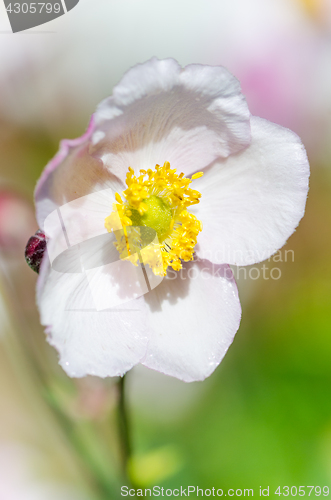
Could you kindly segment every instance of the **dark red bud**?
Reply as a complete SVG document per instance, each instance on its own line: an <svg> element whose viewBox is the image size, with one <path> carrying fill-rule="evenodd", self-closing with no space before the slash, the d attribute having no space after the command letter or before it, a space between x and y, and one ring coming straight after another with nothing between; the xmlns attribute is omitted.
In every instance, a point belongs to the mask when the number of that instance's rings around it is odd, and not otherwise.
<svg viewBox="0 0 331 500"><path fill-rule="evenodd" d="M43 231L39 229L28 241L25 251L25 258L27 263L31 269L38 273L40 268L41 263L46 247L46 239L45 235Z"/></svg>

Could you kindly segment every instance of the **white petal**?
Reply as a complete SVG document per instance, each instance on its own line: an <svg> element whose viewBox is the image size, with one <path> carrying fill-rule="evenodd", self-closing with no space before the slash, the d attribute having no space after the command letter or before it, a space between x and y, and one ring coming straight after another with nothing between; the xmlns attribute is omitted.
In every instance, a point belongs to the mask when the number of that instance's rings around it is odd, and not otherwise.
<svg viewBox="0 0 331 500"><path fill-rule="evenodd" d="M93 238L97 236L109 234L105 226L105 218L112 212L112 208L115 197L114 188L108 188L76 199L63 205L49 214L44 221L44 230L47 238L57 239L58 245L52 245L52 251L55 250L55 255L50 254L51 262L60 253L68 248ZM120 229L122 227L118 216L118 223Z"/></svg>
<svg viewBox="0 0 331 500"><path fill-rule="evenodd" d="M104 190L107 188L111 190L113 194L109 198L109 205L108 216L112 209L112 203L115 201L114 196L115 192L123 190L124 186L118 179L105 168L101 161L91 156L89 152L91 135L94 130L93 118L87 131L82 137L72 140L64 140L61 142L60 149L56 156L49 162L38 182L35 193L36 207L38 224L40 228L44 228L44 222L48 215L57 208L71 201L97 191Z"/></svg>
<svg viewBox="0 0 331 500"><path fill-rule="evenodd" d="M201 203L192 210L203 223L203 229L198 238L197 252L199 257L208 259L214 262L241 265L248 265L262 261L267 258L284 245L297 226L304 213L308 189L309 165L305 150L298 136L289 130L260 118L252 117L251 121L252 135L252 143L247 149L224 160L219 161L207 169L204 176L194 182L194 188L202 193Z"/></svg>
<svg viewBox="0 0 331 500"><path fill-rule="evenodd" d="M136 298L137 286L132 290L131 283L125 283L125 287L115 293L111 280L116 274L110 276L107 285L101 279L99 284L102 289L104 296L112 296L114 307L106 310L99 310L95 303L93 290L85 273L61 273L50 268L47 255L43 260L38 281L38 302L42 323L46 328L49 343L57 349L60 355L60 364L70 377L80 377L90 374L102 377L122 375L139 361L145 355L147 342L146 323L146 307L142 298ZM130 269L135 269L131 263L125 263L130 265Z"/></svg>
<svg viewBox="0 0 331 500"><path fill-rule="evenodd" d="M185 264L183 269L177 273L169 271L166 279L154 290L144 297L150 311L149 320L151 332L146 357L141 363L148 367L188 382L202 380L211 374L222 360L239 326L241 311L236 285L231 270L228 266L213 265L207 261L199 261Z"/></svg>
<svg viewBox="0 0 331 500"><path fill-rule="evenodd" d="M196 65L190 65L182 69L174 59L158 60L154 58L144 64L138 65L128 71L121 81L114 89L113 96L102 102L95 115L96 125L96 132L93 137L94 155L102 160L120 179L124 180L129 165L136 170L143 168L154 168L155 164L162 164L167 160L175 168L187 174L204 167L219 157L225 157L246 147L250 141L249 110L240 89L240 83L225 68Z"/></svg>

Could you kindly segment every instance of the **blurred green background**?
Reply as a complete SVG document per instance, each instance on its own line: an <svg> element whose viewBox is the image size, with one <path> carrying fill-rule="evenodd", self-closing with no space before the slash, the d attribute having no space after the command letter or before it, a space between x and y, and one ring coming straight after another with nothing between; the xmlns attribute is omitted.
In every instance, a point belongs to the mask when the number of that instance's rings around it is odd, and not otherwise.
<svg viewBox="0 0 331 500"><path fill-rule="evenodd" d="M135 455L131 469L146 485L155 483L168 488L193 485L203 488L254 488L256 497L260 486L275 491L278 486L331 485L331 257L331 2L327 0L185 0L164 2L148 0L81 0L75 9L52 23L12 36L4 7L0 2L0 236L1 258L0 320L0 500L96 499L80 457L86 453L91 467L109 486L109 498L119 498L118 465L118 445L114 431L117 396L114 382L88 378L83 381L69 381L57 364L56 355L44 340L34 300L35 275L24 263L23 252L28 237L36 230L32 202L35 183L48 160L56 153L60 138L81 136L97 103L106 96L128 68L151 57L174 57L183 65L194 63L224 65L239 78L252 113L297 131L306 146L311 165L311 182L305 217L281 253L284 261L285 250L294 250L287 262L266 262L281 271L281 279L237 279L243 310L242 324L225 359L213 375L203 383L187 384L139 367L128 375L128 397ZM75 425L65 431L48 407L63 405ZM51 389L46 395L30 362L36 356Z"/></svg>

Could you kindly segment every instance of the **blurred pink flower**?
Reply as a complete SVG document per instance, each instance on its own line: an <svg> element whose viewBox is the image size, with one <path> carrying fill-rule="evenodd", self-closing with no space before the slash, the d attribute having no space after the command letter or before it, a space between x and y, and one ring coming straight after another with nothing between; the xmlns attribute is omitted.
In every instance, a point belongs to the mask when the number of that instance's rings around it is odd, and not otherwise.
<svg viewBox="0 0 331 500"><path fill-rule="evenodd" d="M310 156L319 161L329 146L329 142L327 129L331 126L330 114L331 98L331 74L329 61L331 56L330 29L331 12L329 0L252 0L248 3L244 0L234 0L220 5L219 12L221 26L216 29L222 33L218 35L215 30L210 33L210 38L218 36L217 43L210 46L212 64L224 64L238 77L252 113L291 129L301 136ZM224 16L220 11L224 9Z"/></svg>
<svg viewBox="0 0 331 500"><path fill-rule="evenodd" d="M12 254L19 253L23 254L27 239L36 229L36 223L31 204L19 194L9 189L0 187L0 250Z"/></svg>
<svg viewBox="0 0 331 500"><path fill-rule="evenodd" d="M109 214L117 191L125 191L124 181L129 165L136 170L152 168L167 161L186 176L202 170L204 175L194 181L194 186L202 195L201 202L191 210L204 225L196 249L198 260L184 263L181 272L169 274L154 290L127 302L120 308L86 308L89 290L88 272L64 273L53 268L47 258L43 260L38 280L38 302L42 322L46 327L49 342L58 349L62 366L70 376L79 377L89 374L103 377L121 375L138 363L186 381L202 380L211 374L223 358L239 326L241 312L236 285L228 264L248 265L266 259L284 244L303 216L308 187L309 167L305 151L299 138L291 131L256 117L251 117L238 82L225 68L196 65L190 65L183 69L172 59L160 61L154 58L129 70L113 91L113 95L100 104L85 135L73 141L63 141L58 155L47 166L36 188L36 203L38 223L49 237L48 250L51 254L59 239L48 234L44 222L49 217L61 213L62 225L66 227L65 205L75 200L74 223L67 235L79 241L107 233L103 222ZM108 276L101 272L95 277L101 297L131 295L125 274Z"/></svg>

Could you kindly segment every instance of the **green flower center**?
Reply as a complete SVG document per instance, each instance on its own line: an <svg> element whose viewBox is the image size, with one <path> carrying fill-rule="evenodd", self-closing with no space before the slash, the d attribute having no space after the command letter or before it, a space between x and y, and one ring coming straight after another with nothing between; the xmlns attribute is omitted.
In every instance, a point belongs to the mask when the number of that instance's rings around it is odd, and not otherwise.
<svg viewBox="0 0 331 500"><path fill-rule="evenodd" d="M148 208L142 216L136 209L129 206L131 213L130 218L133 226L143 226L151 228L155 230L157 234L159 242L162 242L163 240L168 234L171 229L172 215L172 211L169 205L160 197L153 195L144 199L144 203Z"/></svg>

